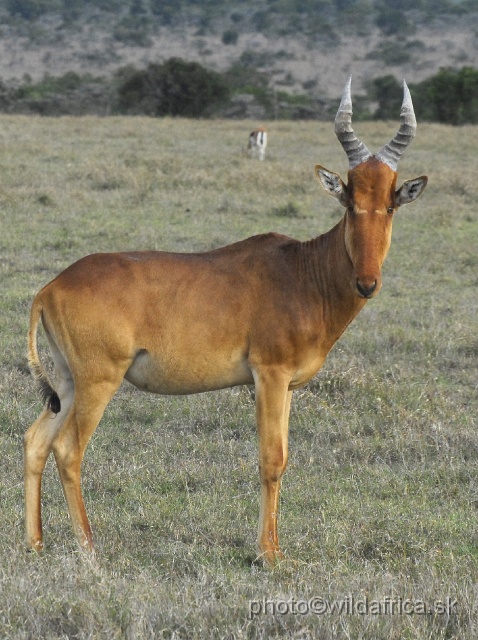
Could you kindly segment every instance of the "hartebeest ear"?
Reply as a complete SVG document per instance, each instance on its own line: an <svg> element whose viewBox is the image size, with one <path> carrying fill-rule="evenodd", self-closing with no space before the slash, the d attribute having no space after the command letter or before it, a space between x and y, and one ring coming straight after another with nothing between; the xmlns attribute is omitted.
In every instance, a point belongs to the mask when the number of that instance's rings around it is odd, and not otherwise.
<svg viewBox="0 0 478 640"><path fill-rule="evenodd" d="M347 188L338 174L329 171L320 165L315 165L315 173L322 186L328 193L336 198L345 206L347 199Z"/></svg>
<svg viewBox="0 0 478 640"><path fill-rule="evenodd" d="M405 181L401 187L396 192L396 200L397 206L403 206L417 199L423 192L427 184L428 178L427 176L421 176L417 178Z"/></svg>

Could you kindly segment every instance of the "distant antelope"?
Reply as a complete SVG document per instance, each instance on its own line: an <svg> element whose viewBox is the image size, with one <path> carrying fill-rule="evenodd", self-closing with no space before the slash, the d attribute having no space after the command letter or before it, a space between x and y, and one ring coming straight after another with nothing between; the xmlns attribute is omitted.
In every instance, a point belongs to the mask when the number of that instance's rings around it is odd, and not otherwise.
<svg viewBox="0 0 478 640"><path fill-rule="evenodd" d="M81 547L93 551L93 539L82 496L80 470L85 449L108 404L124 378L142 390L160 394L188 394L246 384L255 385L261 491L258 543L259 554L270 564L281 557L277 528L279 491L288 456L288 424L292 393L317 374L332 346L368 300L381 288L381 269L390 245L393 216L399 207L417 199L427 184L426 176L407 181L397 190L397 162L416 132L416 123L410 95L405 84L400 127L395 137L374 156L354 134L351 124L352 110L349 79L335 121L335 131L349 159L348 185L338 175L318 165L314 169L323 187L345 207L344 217L329 231L305 243L274 233L259 235L210 252L184 254L149 251L89 255L70 266L38 293L32 304L29 334L29 364L46 404L42 413L27 431L24 440L26 523L27 543L35 550L43 549L40 494L42 474L50 451L54 453L73 527ZM40 319L47 336L56 373L55 388L49 380L37 351L37 330Z"/></svg>
<svg viewBox="0 0 478 640"><path fill-rule="evenodd" d="M253 158L256 154L260 160L264 160L267 144L267 134L266 130L262 128L259 128L252 131L249 136L248 145L248 150Z"/></svg>

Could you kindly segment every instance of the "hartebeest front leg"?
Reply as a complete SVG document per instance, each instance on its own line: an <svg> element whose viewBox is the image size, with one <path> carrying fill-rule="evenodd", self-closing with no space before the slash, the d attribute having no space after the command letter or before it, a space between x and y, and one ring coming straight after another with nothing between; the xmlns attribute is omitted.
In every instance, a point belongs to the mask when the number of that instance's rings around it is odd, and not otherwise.
<svg viewBox="0 0 478 640"><path fill-rule="evenodd" d="M259 467L261 486L261 496L258 537L258 552L268 564L273 564L283 556L279 544L277 527L278 523L279 499L282 476L286 468L288 457L288 425L292 391L288 390L290 378L274 373L268 372L255 375L256 393L256 411L259 441Z"/></svg>

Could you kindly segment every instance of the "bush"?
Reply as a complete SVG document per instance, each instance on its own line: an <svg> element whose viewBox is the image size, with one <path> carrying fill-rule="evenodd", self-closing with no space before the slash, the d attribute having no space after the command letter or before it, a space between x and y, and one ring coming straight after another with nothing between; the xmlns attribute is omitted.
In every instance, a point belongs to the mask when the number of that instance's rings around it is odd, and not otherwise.
<svg viewBox="0 0 478 640"><path fill-rule="evenodd" d="M11 16L18 16L26 20L34 20L40 16L50 12L58 11L62 8L62 4L60 0L7 0L6 5L7 10Z"/></svg>
<svg viewBox="0 0 478 640"><path fill-rule="evenodd" d="M412 93L415 110L418 119L455 125L469 123L474 124L478 123L478 71L469 67L465 67L460 70L446 69L441 69L438 74L410 87ZM392 74L373 79L368 88L368 99L373 102L378 102L378 108L373 116L378 119L394 119L399 111L403 95L403 88Z"/></svg>
<svg viewBox="0 0 478 640"><path fill-rule="evenodd" d="M411 56L408 44L400 41L396 42L390 41L385 41L374 50L366 55L367 59L373 59L381 61L382 65L393 66L398 66L410 62Z"/></svg>
<svg viewBox="0 0 478 640"><path fill-rule="evenodd" d="M413 87L414 102L417 114L421 118L442 123L457 125L468 123L478 124L478 71L469 67L465 67L458 71L450 69L441 69L439 73Z"/></svg>
<svg viewBox="0 0 478 640"><path fill-rule="evenodd" d="M376 24L386 36L405 34L410 33L414 28L403 12L397 9L392 9L388 7L384 7L379 10L376 20Z"/></svg>
<svg viewBox="0 0 478 640"><path fill-rule="evenodd" d="M226 30L223 34L222 39L223 44L228 45L234 45L237 43L238 37L238 33L237 31L233 29L228 29L230 30Z"/></svg>
<svg viewBox="0 0 478 640"><path fill-rule="evenodd" d="M172 24L177 17L181 14L181 0L150 0L150 4L151 10L154 15L159 16L163 23L163 24L168 25Z"/></svg>
<svg viewBox="0 0 478 640"><path fill-rule="evenodd" d="M266 90L269 84L269 80L266 74L248 66L244 66L240 64L235 64L222 74L224 78L232 90L239 91L245 93L254 93L254 89Z"/></svg>
<svg viewBox="0 0 478 640"><path fill-rule="evenodd" d="M400 111L400 108L403 97L403 89L393 75L388 75L376 78L372 82L369 91L369 95L372 101L378 102L378 107L374 115L375 119L396 119L397 115Z"/></svg>
<svg viewBox="0 0 478 640"><path fill-rule="evenodd" d="M113 35L114 39L127 45L132 46L136 46L149 47L151 44L151 39L149 35L150 31L150 22L146 16L138 15L130 15L122 19L115 27L113 31Z"/></svg>
<svg viewBox="0 0 478 640"><path fill-rule="evenodd" d="M10 113L37 114L47 116L99 114L104 115L110 112L112 97L110 84L100 77L95 77L88 74L80 75L74 72L69 72L61 76L54 77L46 74L40 82L33 83L28 76L24 76L24 83L19 87L14 84L9 86L0 86L0 111Z"/></svg>
<svg viewBox="0 0 478 640"><path fill-rule="evenodd" d="M197 63L186 62L178 58L171 58L162 65L150 64L145 71L132 71L121 84L118 89L119 100L118 105L118 112L125 114L141 114L155 116L163 116L167 115L189 117L199 117L205 115L208 110L226 100L229 95L229 89L226 82L220 74L207 70Z"/></svg>
<svg viewBox="0 0 478 640"><path fill-rule="evenodd" d="M45 74L43 80L37 83L32 83L29 81L19 87L15 94L15 98L22 99L39 99L56 94L63 94L77 90L83 85L93 83L101 83L101 79L94 78L88 74L81 76L75 72L68 72L62 76L56 77Z"/></svg>

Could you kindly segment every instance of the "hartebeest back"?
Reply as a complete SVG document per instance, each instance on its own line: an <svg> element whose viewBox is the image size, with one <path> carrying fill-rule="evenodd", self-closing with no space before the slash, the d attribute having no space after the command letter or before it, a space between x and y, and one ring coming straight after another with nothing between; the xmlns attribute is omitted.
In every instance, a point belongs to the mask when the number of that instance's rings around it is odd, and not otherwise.
<svg viewBox="0 0 478 640"><path fill-rule="evenodd" d="M356 137L351 126L350 80L336 118L336 132L349 158L348 184L344 184L338 175L318 166L315 171L325 189L345 207L345 216L330 231L306 243L273 233L256 236L217 250L198 254L163 253L154 251L90 255L73 264L39 292L32 304L29 337L29 362L34 377L39 382L46 405L42 413L25 434L25 474L26 534L29 547L39 550L43 548L41 516L41 478L50 450L54 453L75 533L82 548L93 550L92 535L80 488L80 470L85 449L106 407L124 378L139 388L159 394L186 394L246 384L255 384L261 490L258 550L269 564L280 555L277 528L279 491L288 456L288 425L292 391L308 382L320 369L329 350L367 301L380 290L381 268L390 244L393 214L401 206L417 198L426 186L426 176L411 180L396 188L398 158L415 133L415 121L410 96L405 84L400 128L395 138L374 157ZM47 336L56 373L55 388L46 375L37 351L37 330L40 318Z"/></svg>

